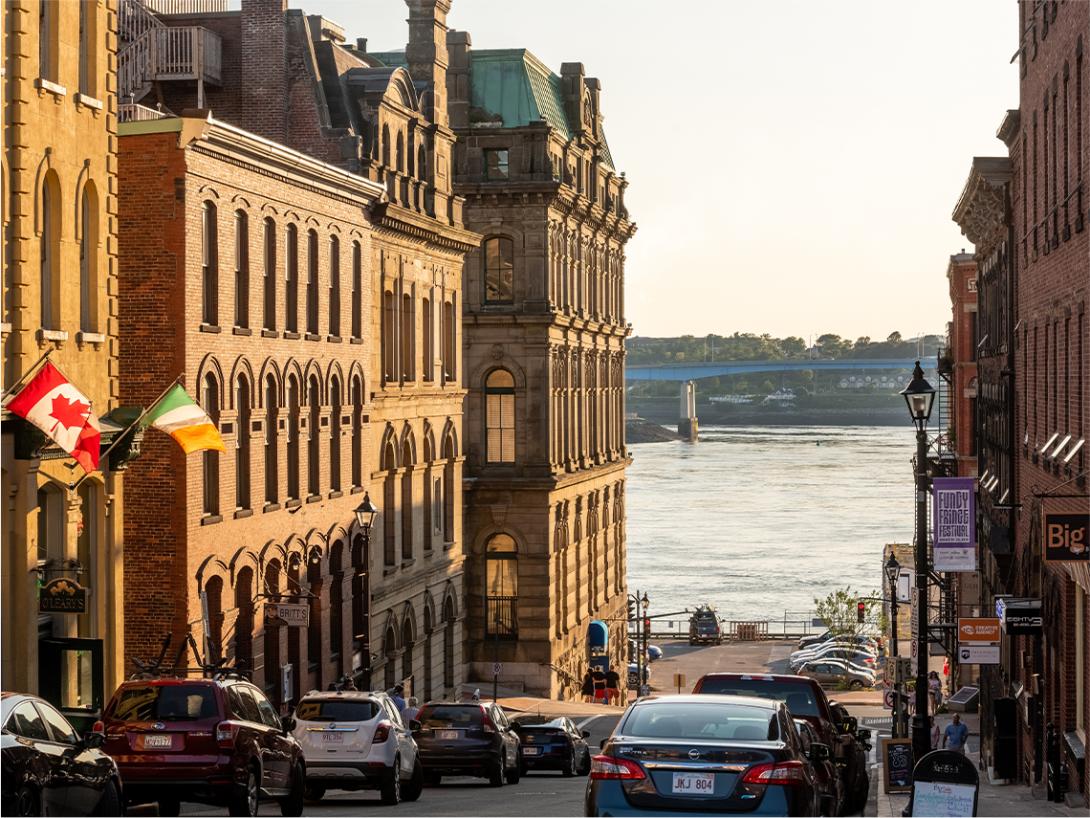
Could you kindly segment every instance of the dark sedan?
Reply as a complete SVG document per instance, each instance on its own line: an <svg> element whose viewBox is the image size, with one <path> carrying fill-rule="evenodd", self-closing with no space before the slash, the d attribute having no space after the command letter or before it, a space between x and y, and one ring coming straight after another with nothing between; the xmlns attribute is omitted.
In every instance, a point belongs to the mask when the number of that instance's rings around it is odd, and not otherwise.
<svg viewBox="0 0 1090 818"><path fill-rule="evenodd" d="M0 696L0 721L3 725L0 742L0 758L2 762L2 814L23 816L52 815L121 815L123 811L120 779L115 762L98 748L104 743L102 734L91 733L81 738L58 710L37 696L4 692Z"/></svg>
<svg viewBox="0 0 1090 818"><path fill-rule="evenodd" d="M585 739L589 736L588 732L579 730L568 718L562 717L550 720L535 716L523 716L514 720L514 728L520 739L520 756L523 773L532 770L559 770L565 776L585 775L589 772L591 753Z"/></svg>
<svg viewBox="0 0 1090 818"><path fill-rule="evenodd" d="M420 727L413 732L426 783L436 787L444 775L467 775L487 778L492 786L502 786L507 783L517 784L521 775L519 756L520 741L502 708L497 703L471 702L429 702L422 707L416 717Z"/></svg>
<svg viewBox="0 0 1090 818"><path fill-rule="evenodd" d="M599 755L594 756L585 802L585 815L633 816L678 813L744 813L752 815L811 816L820 814L819 788L810 761L804 754L790 713L782 702L754 697L706 695L655 696L640 699L628 708Z"/></svg>

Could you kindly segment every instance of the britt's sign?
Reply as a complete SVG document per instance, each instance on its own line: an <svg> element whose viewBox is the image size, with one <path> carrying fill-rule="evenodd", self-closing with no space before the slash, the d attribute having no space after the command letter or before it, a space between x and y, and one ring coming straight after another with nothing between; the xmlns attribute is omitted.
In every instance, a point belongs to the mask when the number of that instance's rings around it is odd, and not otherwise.
<svg viewBox="0 0 1090 818"><path fill-rule="evenodd" d="M75 580L67 578L59 578L48 581L39 591L39 613L61 613L82 614L87 612L87 590Z"/></svg>
<svg viewBox="0 0 1090 818"><path fill-rule="evenodd" d="M309 605L302 603L266 603L264 610L264 620L267 625L285 625L291 627L307 627L309 623Z"/></svg>
<svg viewBox="0 0 1090 818"><path fill-rule="evenodd" d="M1044 513L1043 519L1044 560L1052 562L1090 562L1090 514Z"/></svg>
<svg viewBox="0 0 1090 818"><path fill-rule="evenodd" d="M964 572L977 570L975 527L975 501L974 478L962 477L958 478L934 478L932 482L933 528L934 532L933 553L933 569L942 572Z"/></svg>

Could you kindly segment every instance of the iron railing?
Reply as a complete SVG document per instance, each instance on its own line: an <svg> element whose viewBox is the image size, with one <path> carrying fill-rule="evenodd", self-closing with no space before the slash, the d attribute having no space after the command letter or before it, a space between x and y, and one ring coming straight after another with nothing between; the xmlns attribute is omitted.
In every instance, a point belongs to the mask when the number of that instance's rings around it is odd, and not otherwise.
<svg viewBox="0 0 1090 818"><path fill-rule="evenodd" d="M491 638L508 639L515 639L518 635L517 608L518 596L487 596L486 601L486 635Z"/></svg>

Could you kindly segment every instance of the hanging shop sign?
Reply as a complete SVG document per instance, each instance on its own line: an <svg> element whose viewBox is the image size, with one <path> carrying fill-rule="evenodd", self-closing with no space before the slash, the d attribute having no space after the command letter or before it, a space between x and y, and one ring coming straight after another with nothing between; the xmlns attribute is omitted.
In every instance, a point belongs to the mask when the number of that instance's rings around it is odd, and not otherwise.
<svg viewBox="0 0 1090 818"><path fill-rule="evenodd" d="M309 623L309 605L302 603L266 603L264 610L264 617L266 625L285 625L291 627L307 627Z"/></svg>
<svg viewBox="0 0 1090 818"><path fill-rule="evenodd" d="M74 579L61 577L51 580L41 587L39 591L39 613L59 613L82 614L87 612L87 589L82 586Z"/></svg>
<svg viewBox="0 0 1090 818"><path fill-rule="evenodd" d="M1003 632L1012 636L1040 634L1043 628L1042 603L1040 598L1023 598L1007 597L997 601L997 613L999 613Z"/></svg>
<svg viewBox="0 0 1090 818"><path fill-rule="evenodd" d="M952 478L933 478L932 483L933 532L933 569L939 572L964 572L977 570L975 526L975 478L967 477Z"/></svg>
<svg viewBox="0 0 1090 818"><path fill-rule="evenodd" d="M1090 562L1090 514L1046 513L1042 515L1044 553L1044 559L1048 562Z"/></svg>

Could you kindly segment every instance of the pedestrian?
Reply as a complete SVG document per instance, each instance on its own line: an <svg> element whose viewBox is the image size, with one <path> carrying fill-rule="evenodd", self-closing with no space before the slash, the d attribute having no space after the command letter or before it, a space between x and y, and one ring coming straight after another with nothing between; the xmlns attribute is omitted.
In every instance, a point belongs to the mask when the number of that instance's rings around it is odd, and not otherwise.
<svg viewBox="0 0 1090 818"><path fill-rule="evenodd" d="M406 707L406 702L403 696L403 685L398 684L388 692L388 694L395 705L398 709L399 713L403 713Z"/></svg>
<svg viewBox="0 0 1090 818"><path fill-rule="evenodd" d="M941 738L941 733L937 719L933 719L933 726L931 736L931 749L935 750L939 749Z"/></svg>
<svg viewBox="0 0 1090 818"><path fill-rule="evenodd" d="M588 668L583 678L581 686L581 692L586 702L592 702L594 693L594 682L591 670Z"/></svg>
<svg viewBox="0 0 1090 818"><path fill-rule="evenodd" d="M410 696L408 700L407 705L401 715L406 723L411 720L416 718L420 709L418 699L414 696Z"/></svg>
<svg viewBox="0 0 1090 818"><path fill-rule="evenodd" d="M937 713L938 709L942 702L942 683L936 671L930 671L928 677L928 690L932 713Z"/></svg>
<svg viewBox="0 0 1090 818"><path fill-rule="evenodd" d="M606 681L607 699L609 704L619 705L620 701L620 677L616 670L611 667L606 673Z"/></svg>
<svg viewBox="0 0 1090 818"><path fill-rule="evenodd" d="M597 703L601 701L604 702L607 696L607 682L605 672L599 668L595 668L592 673L593 695L593 701Z"/></svg>
<svg viewBox="0 0 1090 818"><path fill-rule="evenodd" d="M946 728L944 734L942 743L944 748L964 755L966 750L966 745L969 732L967 725L961 723L960 714L954 713L952 721Z"/></svg>

